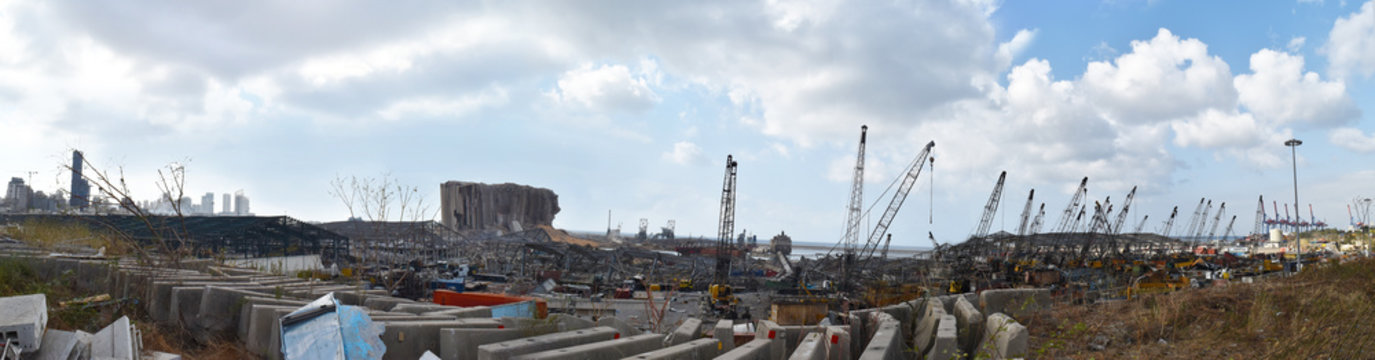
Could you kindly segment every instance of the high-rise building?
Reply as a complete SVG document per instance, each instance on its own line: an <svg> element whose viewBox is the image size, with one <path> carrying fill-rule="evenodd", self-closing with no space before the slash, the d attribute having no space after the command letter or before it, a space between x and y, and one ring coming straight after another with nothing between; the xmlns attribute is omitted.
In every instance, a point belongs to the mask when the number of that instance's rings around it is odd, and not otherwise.
<svg viewBox="0 0 1375 360"><path fill-rule="evenodd" d="M82 174L82 169L84 161L84 156L82 152L74 150L73 155L71 190L71 197L68 202L73 208L84 209L89 205L90 195L90 191L89 184Z"/></svg>
<svg viewBox="0 0 1375 360"><path fill-rule="evenodd" d="M232 208L232 203L231 194L225 193L222 197L222 209L221 214L227 215L231 215L233 213Z"/></svg>
<svg viewBox="0 0 1375 360"><path fill-rule="evenodd" d="M199 213L207 215L214 215L214 192L208 192L202 196L201 201L200 209Z"/></svg>
<svg viewBox="0 0 1375 360"><path fill-rule="evenodd" d="M13 177L8 185L5 200L5 206L9 211L16 212L23 212L28 209L31 196L31 189L25 184L23 179L19 177Z"/></svg>
<svg viewBox="0 0 1375 360"><path fill-rule="evenodd" d="M251 214L249 207L249 199L242 190L240 190L235 192L235 214L239 216L250 216Z"/></svg>

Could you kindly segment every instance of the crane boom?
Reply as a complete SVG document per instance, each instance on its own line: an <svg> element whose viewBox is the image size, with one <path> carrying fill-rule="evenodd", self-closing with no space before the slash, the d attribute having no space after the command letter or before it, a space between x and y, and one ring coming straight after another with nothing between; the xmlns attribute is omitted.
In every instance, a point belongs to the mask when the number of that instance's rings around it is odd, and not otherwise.
<svg viewBox="0 0 1375 360"><path fill-rule="evenodd" d="M1077 222L1078 217L1076 217L1074 212L1076 208L1080 208L1082 213L1082 208L1080 204L1087 190L1086 185L1089 177L1084 177L1079 186L1076 190L1070 202L1065 209L1060 222L1056 229L1057 232L1071 232L1071 228L1073 223Z"/></svg>
<svg viewBox="0 0 1375 360"><path fill-rule="evenodd" d="M864 258L871 256L877 244L879 238L886 233L902 204L915 183L935 143L931 140L922 150L909 166L902 181L884 212L875 226L864 246L859 253Z"/></svg>
<svg viewBox="0 0 1375 360"><path fill-rule="evenodd" d="M1224 215L1226 209L1225 207L1226 205L1224 201L1220 206L1216 215L1213 220L1213 224L1209 231L1208 238L1209 241L1214 241L1214 237L1217 229L1220 224L1220 220Z"/></svg>
<svg viewBox="0 0 1375 360"><path fill-rule="evenodd" d="M1265 213L1263 201L1263 195L1258 197L1258 207L1256 212L1255 227L1252 234L1260 234L1264 233L1264 223L1266 215Z"/></svg>
<svg viewBox="0 0 1375 360"><path fill-rule="evenodd" d="M1204 209L1201 216L1196 228L1191 235L1196 243L1198 238L1203 236L1203 231L1207 226L1208 220L1208 216L1210 213L1212 208L1211 201L1208 201L1207 205Z"/></svg>
<svg viewBox="0 0 1375 360"><path fill-rule="evenodd" d="M733 235L735 206L737 163L729 154L727 158L723 186L718 227L718 236L716 258L716 271L714 278L715 284L727 284L729 279L731 257L730 253L732 248L731 243Z"/></svg>
<svg viewBox="0 0 1375 360"><path fill-rule="evenodd" d="M1006 171L1002 171L1000 175L991 195L985 207L981 220L972 237L979 238L987 236L998 207L1000 203L1000 199L1006 176Z"/></svg>
<svg viewBox="0 0 1375 360"><path fill-rule="evenodd" d="M1134 186L1129 193L1113 225L1109 230L1110 233L1116 234L1121 232L1121 228L1124 224L1137 189L1138 188Z"/></svg>
<svg viewBox="0 0 1375 360"><path fill-rule="evenodd" d="M1185 230L1181 238L1193 236L1193 235L1196 230L1198 220L1203 211L1205 204L1206 199L1201 199L1194 212L1190 219L1188 226Z"/></svg>
<svg viewBox="0 0 1375 360"><path fill-rule="evenodd" d="M1172 211L1169 217L1166 221L1160 234L1168 238L1175 220L1178 213L1178 206L1175 206Z"/></svg>
<svg viewBox="0 0 1375 360"><path fill-rule="evenodd" d="M1042 228L1044 219L1045 211L1045 203L1042 203L1039 208L1038 212L1031 224L1028 230L1028 234L1027 235L1039 233Z"/></svg>
<svg viewBox="0 0 1375 360"><path fill-rule="evenodd" d="M1031 189L1026 203L1023 211L1020 217L1020 223L1017 234L1020 235L1026 235L1026 231L1028 227L1030 218L1030 213L1032 209L1034 194L1034 189Z"/></svg>
<svg viewBox="0 0 1375 360"><path fill-rule="evenodd" d="M1226 240L1226 238L1230 236L1231 233L1236 220L1237 215L1233 215L1231 221L1230 221L1228 226L1225 231L1223 237L1219 240Z"/></svg>
<svg viewBox="0 0 1375 360"><path fill-rule="evenodd" d="M1135 233L1141 233L1147 220L1149 217L1149 215L1145 215L1138 224L1135 228L1134 234Z"/></svg>
<svg viewBox="0 0 1375 360"><path fill-rule="evenodd" d="M852 255L856 250L860 233L861 212L863 198L862 194L867 132L867 125L862 125L856 163L854 170L849 204L847 210L845 241L845 252Z"/></svg>

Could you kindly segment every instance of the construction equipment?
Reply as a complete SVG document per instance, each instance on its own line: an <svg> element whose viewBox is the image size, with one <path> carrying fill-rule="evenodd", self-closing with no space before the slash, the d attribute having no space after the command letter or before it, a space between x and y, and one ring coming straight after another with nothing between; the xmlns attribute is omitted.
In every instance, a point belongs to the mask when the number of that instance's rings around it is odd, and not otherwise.
<svg viewBox="0 0 1375 360"><path fill-rule="evenodd" d="M728 154L724 178L718 227L718 237L716 249L716 262L713 282L709 287L710 301L712 309L719 314L733 317L735 301L729 281L729 273L731 268L732 238L734 226L734 221L736 190L737 162Z"/></svg>
<svg viewBox="0 0 1375 360"><path fill-rule="evenodd" d="M1205 205L1206 198L1201 198L1199 203L1190 219L1190 221L1183 234L1180 239L1185 238L1193 235L1198 224L1197 224L1199 217L1202 213Z"/></svg>
<svg viewBox="0 0 1375 360"><path fill-rule="evenodd" d="M863 186L863 179L867 133L867 125L862 125L860 141L858 145L857 158L853 174L850 198L847 209L846 230L843 240L844 246L843 250L842 273L848 274L854 263L860 235L860 225L862 216Z"/></svg>
<svg viewBox="0 0 1375 360"><path fill-rule="evenodd" d="M1164 224L1161 231L1161 235L1169 238L1171 230L1178 212L1178 206L1174 206L1169 217Z"/></svg>
<svg viewBox="0 0 1375 360"><path fill-rule="evenodd" d="M923 149L908 167L900 185L891 199L889 204L870 234L866 243L858 254L861 259L871 257L873 252L876 248L879 238L886 233L897 213L921 172L935 143L931 140Z"/></svg>
<svg viewBox="0 0 1375 360"><path fill-rule="evenodd" d="M1034 189L1031 189L1029 193L1028 199L1024 207L1024 209L1020 217L1020 224L1019 224L1017 233L1020 237L1028 234L1026 232L1028 227L1030 218L1030 212L1032 208L1034 195Z"/></svg>
<svg viewBox="0 0 1375 360"><path fill-rule="evenodd" d="M1217 240L1213 237L1216 235L1216 231L1220 223L1221 216L1224 216L1226 203L1224 201L1220 206L1216 215L1214 218L1213 223L1208 235L1208 242L1213 242Z"/></svg>
<svg viewBox="0 0 1375 360"><path fill-rule="evenodd" d="M971 237L974 238L981 238L987 236L998 207L1000 203L1000 199L1007 171L1002 171L997 181L988 201L985 206L981 221Z"/></svg>
<svg viewBox="0 0 1375 360"><path fill-rule="evenodd" d="M1080 203L1087 191L1086 186L1089 177L1084 177L1074 194L1070 202L1067 206L1061 218L1060 224L1056 228L1056 232L1071 232L1072 223L1076 223L1082 216L1083 210ZM1074 211L1076 208L1080 208L1080 215L1076 218Z"/></svg>
<svg viewBox="0 0 1375 360"><path fill-rule="evenodd" d="M1134 233L1138 233L1137 234L1141 233L1149 217L1149 215L1145 215L1138 224L1135 228Z"/></svg>
<svg viewBox="0 0 1375 360"><path fill-rule="evenodd" d="M1033 234L1039 233L1044 223L1045 207L1045 203L1041 203L1037 214L1031 224L1028 235Z"/></svg>
<svg viewBox="0 0 1375 360"><path fill-rule="evenodd" d="M1237 215L1233 215L1231 220L1228 225L1221 240L1225 241L1231 234L1233 229L1233 226L1236 220Z"/></svg>
<svg viewBox="0 0 1375 360"><path fill-rule="evenodd" d="M1254 235L1265 234L1264 225L1266 218L1263 201L1263 195L1258 197L1258 207L1256 211L1255 227L1252 233Z"/></svg>
<svg viewBox="0 0 1375 360"><path fill-rule="evenodd" d="M1121 232L1121 228L1124 224L1137 189L1138 188L1134 186L1129 193L1115 222L1109 230L1109 234L1117 234Z"/></svg>

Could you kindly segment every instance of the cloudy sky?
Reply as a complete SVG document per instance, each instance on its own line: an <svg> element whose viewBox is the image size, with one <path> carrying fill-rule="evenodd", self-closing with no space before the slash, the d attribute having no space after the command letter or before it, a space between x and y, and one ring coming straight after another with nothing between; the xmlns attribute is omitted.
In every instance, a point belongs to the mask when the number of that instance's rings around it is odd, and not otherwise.
<svg viewBox="0 0 1375 360"><path fill-rule="evenodd" d="M766 238L785 230L797 240L831 242L841 238L859 126L870 126L865 205L888 201L877 197L928 141L936 141L934 171L925 172L892 226L896 245L927 245L927 230L943 242L961 241L974 228L1000 170L1008 173L1003 203L992 228L1015 230L1029 189L1046 205L1048 225L1056 223L1080 177L1089 177L1089 198L1119 203L1132 186L1140 187L1128 223L1150 215L1146 230L1157 229L1173 206L1181 206L1180 229L1200 197L1226 203L1240 233L1254 225L1257 197L1293 202L1290 155L1284 139L1301 138L1298 161L1301 204L1312 203L1318 219L1347 224L1346 202L1375 192L1375 3L1331 0L1284 2L1113 1L1061 3L966 1L467 1L0 1L0 176L28 177L40 191L68 186L59 169L73 147L83 150L98 167L123 167L137 194L154 199L156 169L170 162L186 161L188 193L246 191L257 214L285 214L313 221L343 220L348 212L327 190L334 177L387 175L419 188L437 206L439 183L448 180L512 182L550 188L561 196L557 227L601 232L610 219L632 234L641 217L657 227L675 218L679 234L715 234L724 158L731 153L740 161L737 227Z"/></svg>

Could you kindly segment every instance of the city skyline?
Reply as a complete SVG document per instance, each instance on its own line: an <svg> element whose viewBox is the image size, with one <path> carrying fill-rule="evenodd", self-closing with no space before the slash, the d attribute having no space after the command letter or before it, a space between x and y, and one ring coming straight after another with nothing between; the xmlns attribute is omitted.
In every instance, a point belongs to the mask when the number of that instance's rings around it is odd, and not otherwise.
<svg viewBox="0 0 1375 360"><path fill-rule="evenodd" d="M842 235L860 125L870 126L863 206L883 208L888 200L878 196L927 141L935 141L936 167L922 175L893 224L894 244L927 245L928 230L942 243L960 242L974 230L999 172L1007 170L1007 182L991 230L1015 230L1029 189L1046 208L1047 223L1058 221L1080 178L1089 177L1087 199L1121 201L1132 187L1139 188L1128 224L1150 215L1146 230L1158 229L1175 205L1184 223L1201 197L1226 204L1239 229L1250 232L1258 195L1282 205L1294 197L1286 139L1302 139L1296 155L1300 203L1285 207L1337 226L1346 225L1345 205L1358 196L1375 197L1375 120L1375 1L1224 2L1116 1L1064 4L939 1L895 2L709 2L674 4L619 3L588 7L562 3L463 5L432 1L406 6L247 5L228 17L220 8L194 3L54 3L0 2L0 123L10 134L0 175L21 176L36 170L38 187L66 187L60 167L77 147L102 171L123 167L137 197L155 198L157 169L174 162L185 165L190 195L213 189L245 189L256 197L256 212L317 221L344 220L348 212L327 190L333 178L389 175L437 203L442 182L519 183L553 190L560 198L555 227L594 232L618 225L631 232L642 217L655 226L673 219L681 236L715 234L725 156L739 160L738 229L764 236L786 231L800 242L835 242Z"/></svg>

